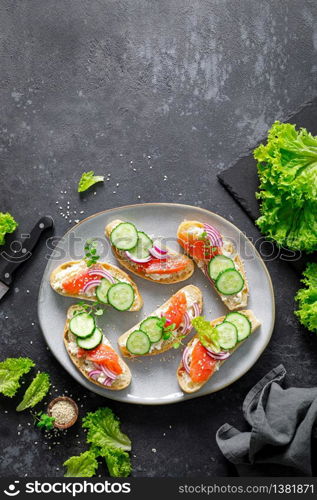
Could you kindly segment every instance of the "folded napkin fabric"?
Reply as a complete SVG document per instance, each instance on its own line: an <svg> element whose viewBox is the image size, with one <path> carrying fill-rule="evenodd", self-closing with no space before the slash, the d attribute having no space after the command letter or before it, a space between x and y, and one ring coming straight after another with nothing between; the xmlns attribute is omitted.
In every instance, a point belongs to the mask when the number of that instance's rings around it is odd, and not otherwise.
<svg viewBox="0 0 317 500"><path fill-rule="evenodd" d="M287 475L312 476L311 456L312 440L314 436L314 428L317 423L317 388L292 388L283 389L281 385L287 372L282 364L271 371L253 387L246 397L243 404L243 414L251 429L247 432L241 432L229 424L224 424L217 432L216 437L217 443L224 456L236 466L239 476L280 476Z"/></svg>

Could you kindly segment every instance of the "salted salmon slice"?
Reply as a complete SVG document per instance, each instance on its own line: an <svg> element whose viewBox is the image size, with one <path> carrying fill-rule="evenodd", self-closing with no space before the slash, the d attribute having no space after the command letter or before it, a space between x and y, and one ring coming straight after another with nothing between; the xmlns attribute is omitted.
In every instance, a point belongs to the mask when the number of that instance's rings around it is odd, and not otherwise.
<svg viewBox="0 0 317 500"><path fill-rule="evenodd" d="M199 260L205 261L209 261L216 255L221 254L221 249L218 247L212 247L207 237L202 237L198 238L194 233L183 232L178 235L178 242L184 249L186 253Z"/></svg>
<svg viewBox="0 0 317 500"><path fill-rule="evenodd" d="M190 370L190 377L192 381L198 383L206 381L212 375L216 368L217 361L208 355L207 351L199 340L195 345L193 349L191 357Z"/></svg>
<svg viewBox="0 0 317 500"><path fill-rule="evenodd" d="M187 310L187 303L186 296L184 292L180 292L171 298L171 302L169 307L165 313L163 314L166 319L166 326L173 324L175 324L175 330L179 327L183 320L184 315Z"/></svg>
<svg viewBox="0 0 317 500"><path fill-rule="evenodd" d="M95 280L100 280L100 275L96 274L89 274L88 271L84 271L82 272L76 276L68 280L65 280L62 284L64 291L70 294L78 294L84 287L88 282Z"/></svg>
<svg viewBox="0 0 317 500"><path fill-rule="evenodd" d="M88 360L100 365L104 366L119 376L123 372L122 367L120 366L118 354L109 346L104 344L100 344L96 348L91 350L87 350L80 348L77 354L78 358L84 357Z"/></svg>
<svg viewBox="0 0 317 500"><path fill-rule="evenodd" d="M165 260L153 258L148 262L143 264L139 264L138 267L139 271L144 272L147 274L172 274L183 271L188 265L188 259L183 256L173 256Z"/></svg>

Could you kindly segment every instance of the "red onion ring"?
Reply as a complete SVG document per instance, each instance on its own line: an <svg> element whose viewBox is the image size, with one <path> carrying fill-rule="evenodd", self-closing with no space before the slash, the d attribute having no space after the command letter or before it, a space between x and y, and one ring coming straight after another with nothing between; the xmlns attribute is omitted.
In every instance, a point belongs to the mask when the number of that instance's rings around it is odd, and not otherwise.
<svg viewBox="0 0 317 500"><path fill-rule="evenodd" d="M230 355L230 353L228 352L222 351L218 353L215 352L210 349L205 347L206 350L208 355L214 359L219 361L227 359Z"/></svg>
<svg viewBox="0 0 317 500"><path fill-rule="evenodd" d="M102 371L100 370L91 370L88 374L88 376L95 379L99 377L100 374L102 374Z"/></svg>
<svg viewBox="0 0 317 500"><path fill-rule="evenodd" d="M182 320L183 325L181 329L181 333L184 334L188 332L191 328L191 322L190 317L187 311L186 311L183 317L183 322Z"/></svg>
<svg viewBox="0 0 317 500"><path fill-rule="evenodd" d="M188 363L189 347L186 347L183 353L182 360L183 364L185 369L188 374L190 373L190 368Z"/></svg>
<svg viewBox="0 0 317 500"><path fill-rule="evenodd" d="M103 383L105 386L111 386L113 382L113 379L112 379L108 377L108 379L107 377Z"/></svg>
<svg viewBox="0 0 317 500"><path fill-rule="evenodd" d="M113 380L115 380L117 377L117 375L109 369L102 365L99 365L102 371L106 376L107 377Z"/></svg>
<svg viewBox="0 0 317 500"><path fill-rule="evenodd" d="M100 276L107 279L112 283L115 283L115 280L113 276L107 271L103 269L90 269L88 272L89 275L95 275Z"/></svg>
<svg viewBox="0 0 317 500"><path fill-rule="evenodd" d="M208 224L204 224L204 229L207 234L208 238L209 239L212 246L221 247L223 244L222 236L218 230L212 226Z"/></svg>
<svg viewBox="0 0 317 500"><path fill-rule="evenodd" d="M161 242L157 241L155 241L153 245L153 248L157 253L162 255L166 255L168 252L164 247L163 249Z"/></svg>
<svg viewBox="0 0 317 500"><path fill-rule="evenodd" d="M168 256L166 252L166 254L162 254L159 252L157 252L156 247L151 247L153 248L149 249L150 252L153 257L159 259L163 260L167 259Z"/></svg>
<svg viewBox="0 0 317 500"><path fill-rule="evenodd" d="M101 280L92 280L88 282L84 285L84 286L82 290L85 293L91 288L95 287L101 284Z"/></svg>
<svg viewBox="0 0 317 500"><path fill-rule="evenodd" d="M194 317L194 318L200 315L200 307L198 303L196 302L195 302L192 307L193 307Z"/></svg>
<svg viewBox="0 0 317 500"><path fill-rule="evenodd" d="M152 257L149 255L148 257L141 259L136 257L129 252L127 251L126 250L125 254L132 262L137 263L145 263L150 261Z"/></svg>

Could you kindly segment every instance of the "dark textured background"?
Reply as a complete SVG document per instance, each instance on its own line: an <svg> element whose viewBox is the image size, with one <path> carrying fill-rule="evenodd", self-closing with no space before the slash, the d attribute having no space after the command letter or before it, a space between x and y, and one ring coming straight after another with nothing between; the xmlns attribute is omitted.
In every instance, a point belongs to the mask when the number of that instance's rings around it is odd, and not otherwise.
<svg viewBox="0 0 317 500"><path fill-rule="evenodd" d="M162 0L154 2L143 0L67 0L2 0L0 8L0 176L0 210L12 212L20 223L19 232L27 232L40 214L51 214L55 221L55 234L61 236L76 221L101 210L128 203L173 201L202 206L226 217L251 237L260 236L251 222L217 181L215 174L235 161L264 136L272 121L288 116L316 94L317 7L315 1L295 0L220 0ZM54 395L68 391L84 405L80 413L107 403L121 417L124 429L133 439L134 476L209 476L234 474L233 470L222 457L215 442L215 431L226 420L243 429L241 402L251 386L271 368L283 361L288 373L288 382L301 387L317 383L316 340L299 326L293 314L293 298L300 282L287 264L272 262L268 264L275 288L277 308L277 320L271 343L254 367L242 379L220 393L173 406L145 407L114 403L85 391L71 379L47 350L38 326L36 307L38 290L47 252L43 241L33 260L27 263L15 281L13 289L0 304L1 356L28 355L52 375ZM79 425L61 438L46 438L29 424L32 420L28 413L16 414L14 410L18 397L12 401L1 397L1 475L62 476L62 461L86 449ZM110 179L80 198L75 188L82 171L91 169L100 174L111 174ZM70 216L66 220L60 213L66 213L68 200Z"/></svg>

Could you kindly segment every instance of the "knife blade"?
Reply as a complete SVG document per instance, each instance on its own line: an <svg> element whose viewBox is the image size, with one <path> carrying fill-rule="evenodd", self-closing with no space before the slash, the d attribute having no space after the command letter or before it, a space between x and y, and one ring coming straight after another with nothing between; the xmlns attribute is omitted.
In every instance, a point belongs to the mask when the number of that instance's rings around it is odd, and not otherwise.
<svg viewBox="0 0 317 500"><path fill-rule="evenodd" d="M11 249L11 253L10 254L5 250L0 253L3 260L4 264L1 268L0 273L0 301L8 291L12 282L14 272L25 262L32 256L32 251L38 242L42 234L45 230L53 227L53 219L49 216L45 216L40 219L30 232L24 239L16 240L10 245L18 247L17 251Z"/></svg>
<svg viewBox="0 0 317 500"><path fill-rule="evenodd" d="M6 294L9 289L9 286L8 286L2 282L0 280L0 301L2 297Z"/></svg>

